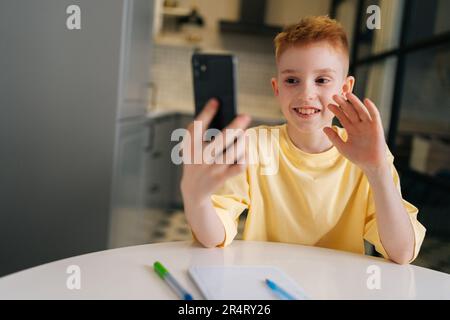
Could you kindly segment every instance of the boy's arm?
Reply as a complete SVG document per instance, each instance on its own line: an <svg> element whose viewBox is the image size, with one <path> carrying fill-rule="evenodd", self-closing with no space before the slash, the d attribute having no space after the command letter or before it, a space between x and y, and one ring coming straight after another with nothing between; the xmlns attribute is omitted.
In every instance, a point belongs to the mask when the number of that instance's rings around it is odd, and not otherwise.
<svg viewBox="0 0 450 320"><path fill-rule="evenodd" d="M197 240L204 246L209 248L218 246L225 241L225 233L224 226L220 219L216 213L214 208L210 199L201 203L196 203L189 200L189 195L183 196L184 200L184 207L186 218Z"/></svg>
<svg viewBox="0 0 450 320"><path fill-rule="evenodd" d="M391 171L390 164L376 169L364 171L367 177L371 188L375 205L376 220L379 236L383 247L391 260L397 263L402 264L408 263L414 258L415 236L411 221L404 205L401 195L395 185Z"/></svg>
<svg viewBox="0 0 450 320"><path fill-rule="evenodd" d="M363 104L354 94L350 93L346 95L347 100L337 94L333 98L338 105L331 104L327 107L335 114L347 131L348 139L344 142L331 127L324 128L324 132L336 147L341 154L360 167L367 177L372 190L375 204L378 230L381 242L391 260L401 264L407 263L412 260L414 252L415 236L413 227L403 203L401 196L395 185L389 163L386 157L386 147L383 129L379 113L375 105L369 99L365 99Z"/></svg>
<svg viewBox="0 0 450 320"><path fill-rule="evenodd" d="M211 143L204 143L203 138L207 129L218 109L218 101L212 98L192 123L187 128L187 137L183 137L183 173L180 186L182 194L185 213L188 222L197 240L206 247L215 247L225 242L225 232L224 225L213 206L211 198L212 193L224 184L226 180L244 171L246 165L242 163L241 159L245 158L245 146L242 142L245 138L243 130L249 125L251 119L247 116L237 116ZM241 133L231 145L226 145L228 142L223 133L233 129ZM232 147L234 151L231 159L226 158L230 163L221 161L225 154ZM204 154L204 150L220 151L213 155Z"/></svg>

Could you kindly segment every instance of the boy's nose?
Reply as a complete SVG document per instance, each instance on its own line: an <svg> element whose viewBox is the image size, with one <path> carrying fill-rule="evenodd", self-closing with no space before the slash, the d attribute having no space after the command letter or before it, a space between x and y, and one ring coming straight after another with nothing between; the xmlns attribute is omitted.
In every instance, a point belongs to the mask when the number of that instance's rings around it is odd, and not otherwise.
<svg viewBox="0 0 450 320"><path fill-rule="evenodd" d="M306 102L315 100L316 96L316 91L312 88L309 86L305 85L300 88L298 93L297 96L299 99L300 100Z"/></svg>

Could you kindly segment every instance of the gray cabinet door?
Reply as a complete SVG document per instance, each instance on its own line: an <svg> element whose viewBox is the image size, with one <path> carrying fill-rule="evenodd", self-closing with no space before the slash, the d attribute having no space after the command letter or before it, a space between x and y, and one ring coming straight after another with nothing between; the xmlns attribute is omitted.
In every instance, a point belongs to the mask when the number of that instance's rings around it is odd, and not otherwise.
<svg viewBox="0 0 450 320"><path fill-rule="evenodd" d="M124 0L124 28L122 31L121 58L120 78L123 84L119 92L121 104L119 108L118 117L120 119L146 115L147 110L150 75L151 47L152 39L153 4L153 0Z"/></svg>
<svg viewBox="0 0 450 320"><path fill-rule="evenodd" d="M103 250L107 248L113 154L117 107L117 97L123 6L123 0L79 0L75 1L49 0L32 1L22 0L1 0L0 5L0 84L0 250L0 275L59 259L94 251ZM68 30L66 26L66 9L71 3L81 6L81 30Z"/></svg>
<svg viewBox="0 0 450 320"><path fill-rule="evenodd" d="M174 175L174 188L173 207L178 208L182 208L183 206L183 202L180 188L180 184L182 175L182 165L177 165L174 170L175 174ZM193 119L193 115L185 114L179 114L177 119L177 123L176 124L177 128L186 128Z"/></svg>
<svg viewBox="0 0 450 320"><path fill-rule="evenodd" d="M172 131L176 128L176 117L174 114L150 119L148 124L149 134L147 150L146 175L147 181L146 185L147 189L146 203L147 207L155 208L170 209L174 195L174 182L175 174L174 165L171 159L171 152L173 145L170 139Z"/></svg>
<svg viewBox="0 0 450 320"><path fill-rule="evenodd" d="M172 132L176 129L181 128L186 128L188 124L194 118L190 115L174 113L163 116L151 118L148 123L149 136L147 148L146 172L146 190L146 204L148 208L172 209L178 209L182 207L182 199L180 189L180 183L182 171L182 164L176 165L171 157L172 149L182 141L171 141Z"/></svg>
<svg viewBox="0 0 450 320"><path fill-rule="evenodd" d="M120 122L118 127L119 133L115 167L113 195L113 206L124 208L142 208L144 203L143 199L144 195L144 186L145 162L144 153L146 137L146 130L145 119L140 119L136 121L124 121Z"/></svg>
<svg viewBox="0 0 450 320"><path fill-rule="evenodd" d="M109 235L109 247L113 248L136 244L134 236L137 226L137 222L144 208L145 184L145 160L144 153L146 137L146 118L136 118L140 120L126 121L121 121L118 126L118 143L114 168L111 215Z"/></svg>

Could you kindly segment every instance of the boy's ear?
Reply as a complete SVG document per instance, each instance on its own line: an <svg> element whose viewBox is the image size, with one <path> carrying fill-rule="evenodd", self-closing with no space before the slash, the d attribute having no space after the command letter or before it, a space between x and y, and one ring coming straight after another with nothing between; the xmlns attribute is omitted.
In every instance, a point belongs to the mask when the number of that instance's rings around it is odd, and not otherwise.
<svg viewBox="0 0 450 320"><path fill-rule="evenodd" d="M352 76L348 76L345 80L343 85L342 88L342 92L343 94L350 93L353 91L354 86L355 82L355 78Z"/></svg>
<svg viewBox="0 0 450 320"><path fill-rule="evenodd" d="M278 96L279 94L279 92L277 80L276 78L272 77L271 79L271 83L273 91L275 96Z"/></svg>

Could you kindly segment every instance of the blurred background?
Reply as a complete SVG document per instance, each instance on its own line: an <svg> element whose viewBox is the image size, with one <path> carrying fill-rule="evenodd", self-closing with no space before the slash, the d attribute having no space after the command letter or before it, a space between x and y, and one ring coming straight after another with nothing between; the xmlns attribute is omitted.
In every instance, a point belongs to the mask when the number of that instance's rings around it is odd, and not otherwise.
<svg viewBox="0 0 450 320"><path fill-rule="evenodd" d="M283 118L271 90L270 79L275 73L272 39L283 27L309 15L329 15L339 20L348 32L351 48L351 74L356 76L356 95L373 99L381 112L387 140L401 178L403 197L419 207L419 220L427 227L427 235L420 254L414 264L450 273L450 19L450 2L445 0L375 1L353 0L78 0L0 0L0 276L51 261L98 250L155 242L192 239L184 217L179 185L182 168L170 162L170 151L176 143L169 140L172 130L186 126L193 118L194 105L190 57L195 50L232 52L238 59L238 109L253 116L253 125L283 123ZM67 7L74 4L81 8L81 30L71 30L66 27ZM368 6L378 5L381 12L381 30L369 30L366 25ZM239 231L244 227L245 213L240 218ZM368 245L366 254L375 254Z"/></svg>

